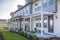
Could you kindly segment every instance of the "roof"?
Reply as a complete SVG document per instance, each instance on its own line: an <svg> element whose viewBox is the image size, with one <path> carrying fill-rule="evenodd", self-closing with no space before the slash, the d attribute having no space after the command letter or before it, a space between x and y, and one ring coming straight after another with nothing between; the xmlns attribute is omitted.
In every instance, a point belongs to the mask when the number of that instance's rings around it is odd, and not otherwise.
<svg viewBox="0 0 60 40"><path fill-rule="evenodd" d="M14 12L15 13L18 11L22 9L28 5L32 3L33 2L29 2L29 3L25 5L19 9Z"/></svg>
<svg viewBox="0 0 60 40"><path fill-rule="evenodd" d="M8 21L5 19L0 19L0 21Z"/></svg>
<svg viewBox="0 0 60 40"><path fill-rule="evenodd" d="M20 10L27 6L28 5L33 3L39 0L35 0L35 1L27 3L27 4L23 6L19 9L14 12L15 13Z"/></svg>

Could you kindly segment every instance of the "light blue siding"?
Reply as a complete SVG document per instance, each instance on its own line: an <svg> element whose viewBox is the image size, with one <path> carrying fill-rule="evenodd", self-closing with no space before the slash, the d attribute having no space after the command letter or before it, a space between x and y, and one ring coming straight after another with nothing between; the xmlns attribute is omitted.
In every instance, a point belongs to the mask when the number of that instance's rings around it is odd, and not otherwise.
<svg viewBox="0 0 60 40"><path fill-rule="evenodd" d="M43 7L42 8L43 12L57 12L57 7L56 4L57 6L56 0L50 0L46 2L47 1L43 0Z"/></svg>

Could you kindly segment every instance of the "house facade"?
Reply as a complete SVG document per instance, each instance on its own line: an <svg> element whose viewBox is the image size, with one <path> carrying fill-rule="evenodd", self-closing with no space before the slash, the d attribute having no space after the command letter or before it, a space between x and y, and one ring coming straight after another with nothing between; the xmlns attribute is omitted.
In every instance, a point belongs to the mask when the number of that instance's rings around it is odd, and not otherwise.
<svg viewBox="0 0 60 40"><path fill-rule="evenodd" d="M60 28L60 20L59 22L60 18L59 19L60 15L59 12L60 14L60 1L58 0L24 0L26 1L26 5L25 5L19 9L12 13L11 14L12 19L11 17L10 21L11 21L10 25L11 25L10 29L15 30L19 31L17 30L28 31L37 30L37 32L40 32L42 37L44 33L53 34L59 37L60 37L60 30L59 32ZM13 15L14 16L12 16L12 15Z"/></svg>
<svg viewBox="0 0 60 40"><path fill-rule="evenodd" d="M0 19L0 29L3 29L7 28L7 20L5 19Z"/></svg>

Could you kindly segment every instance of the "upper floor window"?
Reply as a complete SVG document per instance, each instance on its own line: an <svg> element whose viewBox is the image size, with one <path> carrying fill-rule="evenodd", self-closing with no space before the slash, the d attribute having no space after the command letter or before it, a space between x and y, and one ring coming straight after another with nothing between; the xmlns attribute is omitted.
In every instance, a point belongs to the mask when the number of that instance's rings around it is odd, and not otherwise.
<svg viewBox="0 0 60 40"><path fill-rule="evenodd" d="M53 5L54 1L55 0L49 0L48 3L49 1L49 6Z"/></svg>
<svg viewBox="0 0 60 40"><path fill-rule="evenodd" d="M22 9L21 11L21 15L23 15Z"/></svg>
<svg viewBox="0 0 60 40"><path fill-rule="evenodd" d="M55 0L43 0L43 7L47 7L53 5L54 1Z"/></svg>
<svg viewBox="0 0 60 40"><path fill-rule="evenodd" d="M22 9L22 13L24 14L24 9Z"/></svg>
<svg viewBox="0 0 60 40"><path fill-rule="evenodd" d="M39 3L36 3L34 9L35 7L35 12L42 10L41 9L41 3L37 2Z"/></svg>
<svg viewBox="0 0 60 40"><path fill-rule="evenodd" d="M43 7L47 7L48 5L48 0L43 0Z"/></svg>
<svg viewBox="0 0 60 40"><path fill-rule="evenodd" d="M29 15L30 13L30 9L28 5L26 8L25 6L25 15Z"/></svg>

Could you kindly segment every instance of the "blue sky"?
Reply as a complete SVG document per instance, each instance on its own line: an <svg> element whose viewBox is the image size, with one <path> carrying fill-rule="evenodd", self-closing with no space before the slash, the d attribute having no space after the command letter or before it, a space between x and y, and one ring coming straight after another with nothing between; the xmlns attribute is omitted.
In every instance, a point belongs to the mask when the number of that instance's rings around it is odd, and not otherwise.
<svg viewBox="0 0 60 40"><path fill-rule="evenodd" d="M25 0L0 0L0 19L9 19L10 17L10 12L15 12L13 11L17 10L17 5L19 4L20 5L24 5L25 4Z"/></svg>

